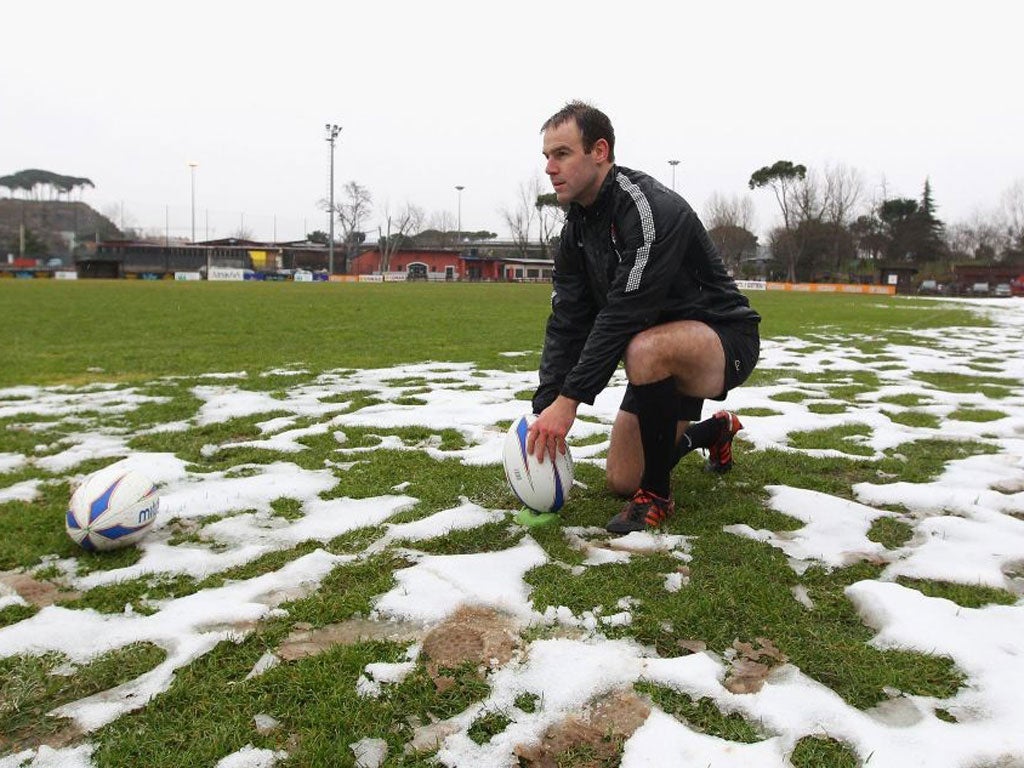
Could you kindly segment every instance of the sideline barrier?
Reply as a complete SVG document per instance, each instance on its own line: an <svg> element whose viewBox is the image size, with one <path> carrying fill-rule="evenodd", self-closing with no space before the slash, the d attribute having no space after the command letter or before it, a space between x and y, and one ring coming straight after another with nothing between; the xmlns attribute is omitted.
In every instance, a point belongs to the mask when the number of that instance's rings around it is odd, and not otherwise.
<svg viewBox="0 0 1024 768"><path fill-rule="evenodd" d="M830 283L806 283L766 282L766 291L781 291L827 293L869 294L880 295L895 295L897 287L889 285Z"/></svg>
<svg viewBox="0 0 1024 768"><path fill-rule="evenodd" d="M6 270L0 271L0 278L23 279L49 279L53 277L53 273L47 270L40 270L23 268L10 270Z"/></svg>

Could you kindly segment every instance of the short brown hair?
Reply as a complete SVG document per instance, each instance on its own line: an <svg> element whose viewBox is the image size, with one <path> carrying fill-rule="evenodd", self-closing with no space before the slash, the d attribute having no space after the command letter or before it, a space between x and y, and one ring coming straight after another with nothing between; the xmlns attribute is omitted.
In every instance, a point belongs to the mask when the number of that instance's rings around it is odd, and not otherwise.
<svg viewBox="0 0 1024 768"><path fill-rule="evenodd" d="M609 161L614 162L614 147L615 141L614 130L610 120L602 111L585 102L575 100L568 103L546 121L541 128L541 134L550 128L557 127L570 120L574 120L581 133L584 151L589 154L597 140L603 139L607 142L609 150Z"/></svg>

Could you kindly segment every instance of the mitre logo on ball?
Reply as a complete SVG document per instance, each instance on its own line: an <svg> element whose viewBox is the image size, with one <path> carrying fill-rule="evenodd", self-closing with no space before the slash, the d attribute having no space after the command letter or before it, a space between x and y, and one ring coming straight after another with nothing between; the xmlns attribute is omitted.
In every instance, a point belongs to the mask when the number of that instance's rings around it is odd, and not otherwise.
<svg viewBox="0 0 1024 768"><path fill-rule="evenodd" d="M151 528L159 510L159 500L154 483L142 474L119 463L100 470L86 478L72 495L66 517L66 530L71 539L88 551L104 551L128 546L140 540Z"/></svg>
<svg viewBox="0 0 1024 768"><path fill-rule="evenodd" d="M509 428L504 442L503 461L506 477L511 488L522 503L534 511L546 513L559 511L566 503L573 481L573 464L568 448L564 454L558 453L553 461L548 455L542 464L527 449L527 436L529 427L535 418L531 413L516 419Z"/></svg>

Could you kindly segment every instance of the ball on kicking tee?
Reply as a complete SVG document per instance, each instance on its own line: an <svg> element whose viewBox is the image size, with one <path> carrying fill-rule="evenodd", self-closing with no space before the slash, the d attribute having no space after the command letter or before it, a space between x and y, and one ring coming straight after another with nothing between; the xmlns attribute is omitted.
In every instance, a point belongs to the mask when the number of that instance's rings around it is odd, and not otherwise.
<svg viewBox="0 0 1024 768"><path fill-rule="evenodd" d="M567 501L573 480L573 467L571 455L567 449L565 454L558 453L554 462L548 455L542 464L531 454L527 453L527 432L535 416L527 414L516 419L509 428L504 442L503 461L506 477L512 490L524 505L537 512L547 513L559 511Z"/></svg>
<svg viewBox="0 0 1024 768"><path fill-rule="evenodd" d="M85 479L72 495L65 520L67 533L77 544L89 551L117 549L136 543L149 531L156 517L160 501L153 482L137 471L116 464L98 471Z"/></svg>

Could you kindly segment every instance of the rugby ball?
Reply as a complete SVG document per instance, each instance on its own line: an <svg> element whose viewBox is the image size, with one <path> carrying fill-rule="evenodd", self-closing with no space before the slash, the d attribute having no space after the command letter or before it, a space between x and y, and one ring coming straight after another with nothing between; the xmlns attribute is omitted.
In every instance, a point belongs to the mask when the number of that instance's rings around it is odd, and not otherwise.
<svg viewBox="0 0 1024 768"><path fill-rule="evenodd" d="M159 499L154 483L137 471L115 464L88 476L72 495L66 517L66 530L71 539L88 551L104 551L128 546L140 540L152 526L159 508Z"/></svg>
<svg viewBox="0 0 1024 768"><path fill-rule="evenodd" d="M559 511L567 501L573 481L573 466L570 453L558 454L553 462L548 455L543 463L539 463L535 456L527 452L527 435L529 427L535 417L531 415L524 415L514 421L507 432L504 444L503 461L507 481L515 494L524 505L535 511L545 513Z"/></svg>

